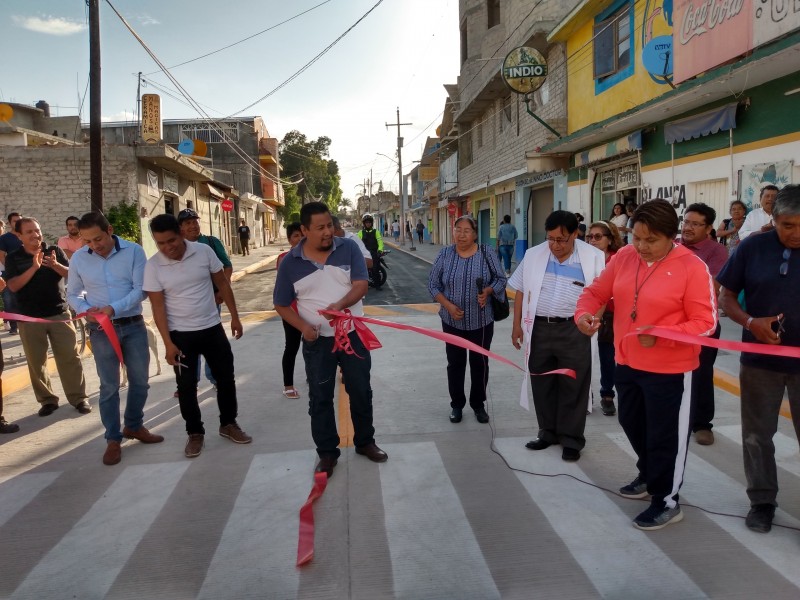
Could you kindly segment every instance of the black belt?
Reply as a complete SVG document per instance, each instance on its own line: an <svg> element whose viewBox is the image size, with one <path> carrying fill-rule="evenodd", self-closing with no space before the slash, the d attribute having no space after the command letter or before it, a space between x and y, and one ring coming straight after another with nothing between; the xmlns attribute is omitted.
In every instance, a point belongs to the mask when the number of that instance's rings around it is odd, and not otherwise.
<svg viewBox="0 0 800 600"><path fill-rule="evenodd" d="M123 325L138 322L143 320L143 315L134 315L136 316L118 318L116 319L112 319L112 323L116 325Z"/></svg>
<svg viewBox="0 0 800 600"><path fill-rule="evenodd" d="M542 316L536 315L533 320L537 321L551 323L564 323L573 320L573 317L558 317Z"/></svg>

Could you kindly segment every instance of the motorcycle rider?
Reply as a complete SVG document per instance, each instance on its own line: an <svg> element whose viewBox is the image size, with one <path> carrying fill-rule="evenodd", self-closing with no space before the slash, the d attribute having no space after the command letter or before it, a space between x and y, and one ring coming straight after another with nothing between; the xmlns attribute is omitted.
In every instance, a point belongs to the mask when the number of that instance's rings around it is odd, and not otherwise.
<svg viewBox="0 0 800 600"><path fill-rule="evenodd" d="M374 228L374 220L371 214L365 213L362 218L363 228L356 233L372 256L372 278L374 282L379 282L380 253L384 251L383 240L380 232ZM380 286L375 285L375 289L380 290Z"/></svg>

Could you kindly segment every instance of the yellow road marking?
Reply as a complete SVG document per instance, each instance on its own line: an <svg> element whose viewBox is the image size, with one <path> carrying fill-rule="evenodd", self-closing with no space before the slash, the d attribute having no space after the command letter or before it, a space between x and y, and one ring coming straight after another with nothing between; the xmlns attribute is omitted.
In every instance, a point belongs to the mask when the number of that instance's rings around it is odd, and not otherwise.
<svg viewBox="0 0 800 600"><path fill-rule="evenodd" d="M354 431L350 410L349 396L347 393L343 382L341 382L339 388L338 415L338 427L340 439L340 447L349 447L354 445L353 439ZM341 371L338 371L338 372L341 377Z"/></svg>
<svg viewBox="0 0 800 600"><path fill-rule="evenodd" d="M383 306L379 306L371 305L369 306L364 306L364 311L365 315L378 316L390 316L402 314L400 312L394 309Z"/></svg>

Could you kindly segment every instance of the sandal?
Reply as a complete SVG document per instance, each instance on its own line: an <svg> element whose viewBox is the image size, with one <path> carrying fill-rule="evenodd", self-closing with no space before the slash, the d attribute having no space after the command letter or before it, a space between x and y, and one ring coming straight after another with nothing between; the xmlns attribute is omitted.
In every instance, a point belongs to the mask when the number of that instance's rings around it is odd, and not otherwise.
<svg viewBox="0 0 800 600"><path fill-rule="evenodd" d="M298 399L300 396L299 392L295 389L293 388L289 388L291 389L284 389L282 393L286 397L292 399Z"/></svg>

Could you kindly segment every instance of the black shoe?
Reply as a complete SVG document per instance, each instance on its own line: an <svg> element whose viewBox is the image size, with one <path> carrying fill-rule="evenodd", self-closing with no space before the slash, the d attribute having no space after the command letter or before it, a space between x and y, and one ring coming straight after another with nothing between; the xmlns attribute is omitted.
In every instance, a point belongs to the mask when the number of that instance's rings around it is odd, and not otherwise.
<svg viewBox="0 0 800 600"><path fill-rule="evenodd" d="M746 526L751 530L762 533L768 533L771 529L775 511L775 506L771 504L755 504L749 511L745 521Z"/></svg>
<svg viewBox="0 0 800 600"><path fill-rule="evenodd" d="M485 409L482 406L481 408L474 410L476 418L479 423L488 423L490 419Z"/></svg>
<svg viewBox="0 0 800 600"><path fill-rule="evenodd" d="M542 450L547 448L551 446L552 444L543 440L540 438L536 438L536 439L526 443L525 447L531 450Z"/></svg>
<svg viewBox="0 0 800 600"><path fill-rule="evenodd" d="M315 472L319 473L322 472L326 473L328 478L332 477L333 472L334 468L337 464L338 460L337 458L329 455L321 456L319 461L315 468Z"/></svg>
<svg viewBox="0 0 800 600"><path fill-rule="evenodd" d="M92 412L92 408L88 401L85 400L78 403L74 408L81 414L88 414Z"/></svg>
<svg viewBox="0 0 800 600"><path fill-rule="evenodd" d="M453 408L450 414L449 419L451 423L458 423L462 421L462 409L458 408Z"/></svg>
<svg viewBox="0 0 800 600"><path fill-rule="evenodd" d="M580 451L574 448L564 447L562 453L562 460L569 462L574 462L579 460L580 456Z"/></svg>
<svg viewBox="0 0 800 600"><path fill-rule="evenodd" d="M8 434L15 433L19 431L19 426L15 424L9 423L2 417L0 417L0 434Z"/></svg>
<svg viewBox="0 0 800 600"><path fill-rule="evenodd" d="M613 398L609 397L603 397L600 402L601 410L605 416L613 416L616 414L616 410Z"/></svg>
<svg viewBox="0 0 800 600"><path fill-rule="evenodd" d="M43 404L39 410L38 413L39 416L42 417L48 416L58 409L58 404L53 404L47 403L49 404Z"/></svg>

